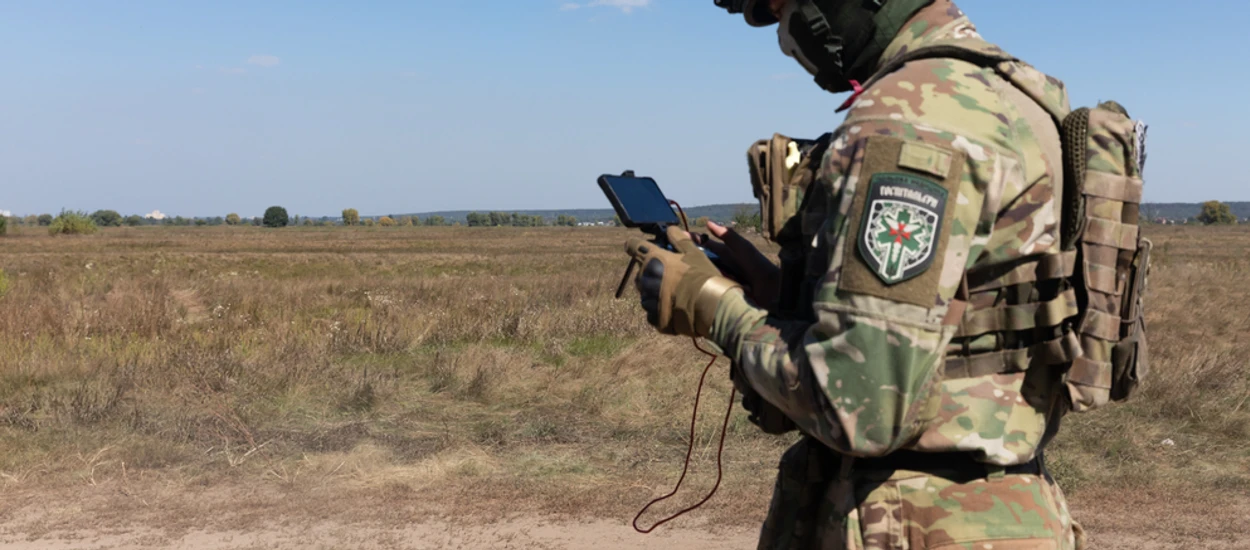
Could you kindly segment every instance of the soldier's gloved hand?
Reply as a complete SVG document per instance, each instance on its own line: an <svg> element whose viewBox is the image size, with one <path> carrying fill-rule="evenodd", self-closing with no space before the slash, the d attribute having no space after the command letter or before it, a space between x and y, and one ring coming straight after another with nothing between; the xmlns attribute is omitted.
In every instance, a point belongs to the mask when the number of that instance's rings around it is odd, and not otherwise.
<svg viewBox="0 0 1250 550"><path fill-rule="evenodd" d="M747 288L747 295L754 303L766 306L775 302L778 296L780 283L780 268L761 252L754 244L732 229L720 225L709 220L706 225L708 232L722 242L709 239L706 235L699 234L695 239L697 243L720 257L722 262L729 262L734 264L744 280L740 280Z"/></svg>
<svg viewBox="0 0 1250 550"><path fill-rule="evenodd" d="M642 269L636 280L642 307L646 310L649 323L665 334L696 336L707 336L721 297L732 288L740 288L739 284L722 276L720 272L684 231L671 225L667 231L667 238L677 252L672 252L641 238L630 239L626 244L626 252L641 263Z"/></svg>

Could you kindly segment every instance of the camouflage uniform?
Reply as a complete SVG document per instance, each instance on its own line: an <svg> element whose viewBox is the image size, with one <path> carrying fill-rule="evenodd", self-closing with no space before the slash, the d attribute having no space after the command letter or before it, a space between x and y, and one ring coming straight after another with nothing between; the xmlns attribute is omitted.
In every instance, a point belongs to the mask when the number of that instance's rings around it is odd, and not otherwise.
<svg viewBox="0 0 1250 550"><path fill-rule="evenodd" d="M998 316L997 303L966 303L967 273L1001 270L1006 273L1030 258L1059 257L1059 204L1063 171L1057 131L1038 101L1068 106L1063 84L1018 61L1010 65L1020 81L1032 84L1024 93L993 70L957 59L933 58L910 61L890 74L878 75L853 103L845 122L838 128L794 223L800 232L781 252L802 257L799 293L802 309L790 313L760 309L735 290L721 299L709 337L734 360L736 375L795 423L805 436L782 457L773 499L759 548L900 548L1035 549L1076 547L1081 530L1070 519L1064 496L1036 459L1069 408L1061 379L1065 366L1020 353L993 355L1021 364L1015 372L980 371L955 356L1003 349L1003 340L1018 337L967 328L981 309ZM931 44L956 42L972 50L1001 51L984 42L962 12L948 0L938 0L915 15L884 53L881 64ZM912 198L939 216L919 225L893 218L881 226L877 199L901 196L889 173L932 191ZM892 256L874 256L876 243L894 253L928 227L929 258L907 269ZM1078 313L1069 293L1026 311L1061 319Z"/></svg>

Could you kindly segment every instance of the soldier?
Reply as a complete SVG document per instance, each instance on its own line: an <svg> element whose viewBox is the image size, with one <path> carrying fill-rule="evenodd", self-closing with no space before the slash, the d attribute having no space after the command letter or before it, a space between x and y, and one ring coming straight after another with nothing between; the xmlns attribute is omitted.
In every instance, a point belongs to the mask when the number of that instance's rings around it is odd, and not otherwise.
<svg viewBox="0 0 1250 550"><path fill-rule="evenodd" d="M1064 85L985 42L967 17L949 0L716 0L754 26L778 25L780 46L830 92L854 91L846 119L821 157L813 160L814 178L780 237L782 265L780 272L740 235L712 223L707 229L724 243L693 237L745 269L745 281L724 278L686 233L670 227L675 253L634 238L625 249L644 266L636 281L649 322L663 333L706 338L733 360L733 373L754 421L771 434L798 429L804 437L783 455L768 516L761 532L759 548L1064 549L1082 547L1083 531L1070 518L1064 496L1043 465L1042 450L1072 406L1064 375L1079 352L1066 322L1081 313L1068 285L1074 256L1061 245L1063 159L1055 115L1069 109Z"/></svg>

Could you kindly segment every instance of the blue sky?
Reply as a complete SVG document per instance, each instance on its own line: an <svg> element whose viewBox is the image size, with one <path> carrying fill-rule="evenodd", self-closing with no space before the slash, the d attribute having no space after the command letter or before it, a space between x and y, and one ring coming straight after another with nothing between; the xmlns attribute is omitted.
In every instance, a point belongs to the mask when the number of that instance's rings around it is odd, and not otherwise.
<svg viewBox="0 0 1250 550"><path fill-rule="evenodd" d="M157 210L186 216L259 215L268 205L283 204L294 214L334 215L347 206L371 214L441 210L607 207L594 182L598 174L629 169L657 178L671 197L687 205L752 201L743 152L751 142L775 132L810 138L835 128L841 119L834 111L844 98L821 92L792 60L779 54L774 29L753 29L704 0L511 0L375 2L268 1L264 2L66 1L0 1L0 106L0 209L20 214L110 208L126 214ZM1067 82L1076 105L1115 97L1152 125L1146 196L1148 201L1250 200L1250 182L1239 162L1250 148L1245 129L1250 119L1245 33L1250 4L1231 0L965 1L959 2L989 39Z"/></svg>

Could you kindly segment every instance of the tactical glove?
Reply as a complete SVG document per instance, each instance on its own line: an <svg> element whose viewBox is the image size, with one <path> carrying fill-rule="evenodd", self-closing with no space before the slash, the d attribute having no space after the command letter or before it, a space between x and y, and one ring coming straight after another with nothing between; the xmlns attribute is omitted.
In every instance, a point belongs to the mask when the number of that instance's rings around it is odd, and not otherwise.
<svg viewBox="0 0 1250 550"><path fill-rule="evenodd" d="M636 281L642 306L647 313L649 323L665 334L696 336L708 336L721 297L731 289L742 287L737 283L722 276L720 272L684 231L674 225L667 228L667 238L677 252L670 252L653 242L638 238L630 239L626 244L626 251L643 266Z"/></svg>

